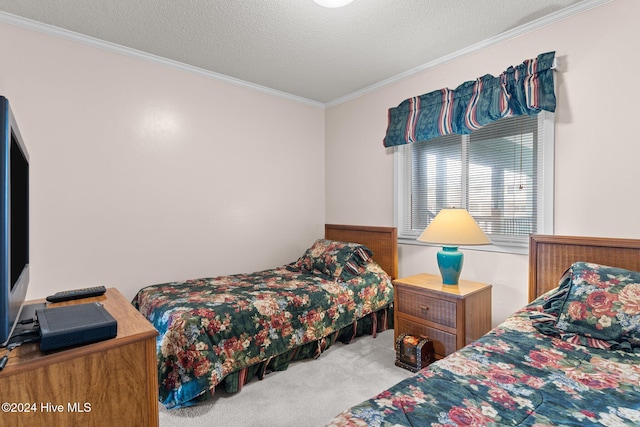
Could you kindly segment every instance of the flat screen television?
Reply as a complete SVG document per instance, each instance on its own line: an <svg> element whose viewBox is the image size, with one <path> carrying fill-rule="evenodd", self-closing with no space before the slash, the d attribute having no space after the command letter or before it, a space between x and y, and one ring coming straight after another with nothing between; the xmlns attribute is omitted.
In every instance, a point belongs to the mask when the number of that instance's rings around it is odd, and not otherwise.
<svg viewBox="0 0 640 427"><path fill-rule="evenodd" d="M1 230L0 241L0 347L6 345L19 318L26 295L29 282L29 156L7 98L0 96L0 226Z"/></svg>

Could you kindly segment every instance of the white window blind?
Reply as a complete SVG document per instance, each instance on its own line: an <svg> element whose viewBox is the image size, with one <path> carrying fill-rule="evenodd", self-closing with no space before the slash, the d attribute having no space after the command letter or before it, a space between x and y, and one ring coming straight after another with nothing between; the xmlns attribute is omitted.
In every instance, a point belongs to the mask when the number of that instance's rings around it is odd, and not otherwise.
<svg viewBox="0 0 640 427"><path fill-rule="evenodd" d="M443 207L465 207L496 245L526 249L528 245L528 235L532 233L552 233L553 215L553 113L543 112L535 116L522 116L503 118L468 135L448 135L430 140L395 147L396 181L396 213L399 237L413 241Z"/></svg>

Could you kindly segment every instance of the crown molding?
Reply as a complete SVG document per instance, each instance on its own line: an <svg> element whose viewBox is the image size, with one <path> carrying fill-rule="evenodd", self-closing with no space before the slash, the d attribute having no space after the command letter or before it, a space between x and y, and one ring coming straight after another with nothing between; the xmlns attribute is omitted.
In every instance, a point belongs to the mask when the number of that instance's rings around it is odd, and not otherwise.
<svg viewBox="0 0 640 427"><path fill-rule="evenodd" d="M471 54L541 28L594 8L614 0L589 0L566 8L560 11L538 19L467 47L387 79L381 81L352 93L328 102L324 104L326 109L349 101L386 86L414 76L427 70L444 64L467 55Z"/></svg>
<svg viewBox="0 0 640 427"><path fill-rule="evenodd" d="M560 11L505 32L412 69L328 102L323 103L231 77L134 49L81 34L0 11L0 22L6 23L45 34L135 58L193 73L209 78L311 106L322 108L329 108L349 101L386 86L414 76L425 71L522 35L607 3L614 0L588 0L566 8Z"/></svg>
<svg viewBox="0 0 640 427"><path fill-rule="evenodd" d="M193 73L209 78L260 92L315 107L324 108L324 104L320 102L301 97L221 74L148 53L64 29L0 11L0 22L6 23L37 32L101 49L115 53Z"/></svg>

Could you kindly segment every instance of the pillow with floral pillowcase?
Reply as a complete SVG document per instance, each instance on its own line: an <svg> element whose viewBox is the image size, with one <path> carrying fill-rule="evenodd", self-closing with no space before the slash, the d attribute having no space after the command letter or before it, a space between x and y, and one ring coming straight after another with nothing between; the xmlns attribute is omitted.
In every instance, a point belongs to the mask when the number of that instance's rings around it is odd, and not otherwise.
<svg viewBox="0 0 640 427"><path fill-rule="evenodd" d="M365 271L364 267L371 257L373 253L365 246L360 244L344 242L323 239L319 239L294 263L288 266L296 270L312 272L316 271L326 276L343 281L349 280Z"/></svg>
<svg viewBox="0 0 640 427"><path fill-rule="evenodd" d="M568 335L569 339L573 335L607 343L606 347L613 348L627 349L640 347L640 273L619 268L584 262L576 262L570 267L562 284L566 289L566 295L560 306L555 326L559 333ZM594 346L603 347L596 342Z"/></svg>

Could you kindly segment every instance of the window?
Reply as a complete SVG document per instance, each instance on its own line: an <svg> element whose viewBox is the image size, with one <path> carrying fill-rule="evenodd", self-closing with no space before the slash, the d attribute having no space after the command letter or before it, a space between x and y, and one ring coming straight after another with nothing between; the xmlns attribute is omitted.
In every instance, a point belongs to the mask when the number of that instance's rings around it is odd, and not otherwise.
<svg viewBox="0 0 640 427"><path fill-rule="evenodd" d="M494 242L494 249L520 253L527 250L529 233L553 233L553 114L544 111L535 116L518 116L501 119L467 135L448 135L430 140L396 147L394 153L396 169L396 218L400 239L406 239L405 243L413 242L441 209L445 207L465 207Z"/></svg>

